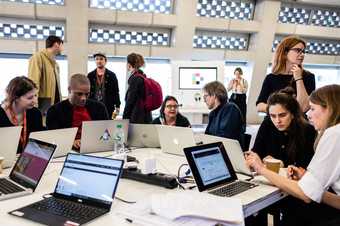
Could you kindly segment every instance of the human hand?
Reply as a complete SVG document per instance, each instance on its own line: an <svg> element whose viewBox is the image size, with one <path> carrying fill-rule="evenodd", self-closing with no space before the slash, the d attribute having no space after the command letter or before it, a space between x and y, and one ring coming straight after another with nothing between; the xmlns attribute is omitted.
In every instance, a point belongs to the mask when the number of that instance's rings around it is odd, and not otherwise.
<svg viewBox="0 0 340 226"><path fill-rule="evenodd" d="M80 143L81 140L80 139L76 139L76 141L75 139L73 145L76 149L80 149L81 141Z"/></svg>
<svg viewBox="0 0 340 226"><path fill-rule="evenodd" d="M305 169L301 167L298 167L291 165L289 167L288 165L287 173L287 177L290 179L296 180L300 180L305 173L306 171Z"/></svg>
<svg viewBox="0 0 340 226"><path fill-rule="evenodd" d="M261 174L262 170L266 167L265 166L258 155L254 152L250 151L246 151L245 154L246 163L248 167L254 170L259 174Z"/></svg>
<svg viewBox="0 0 340 226"><path fill-rule="evenodd" d="M291 69L291 71L293 74L294 80L296 80L302 78L303 69L302 65L294 64Z"/></svg>

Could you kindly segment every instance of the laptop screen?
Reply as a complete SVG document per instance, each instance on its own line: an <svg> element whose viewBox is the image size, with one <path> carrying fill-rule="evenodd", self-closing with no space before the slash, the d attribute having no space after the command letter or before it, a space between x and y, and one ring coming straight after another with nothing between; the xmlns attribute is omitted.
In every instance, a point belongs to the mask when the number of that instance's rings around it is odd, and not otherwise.
<svg viewBox="0 0 340 226"><path fill-rule="evenodd" d="M87 201L93 201L105 204L111 204L113 200L114 195L118 182L123 164L122 160L111 159L85 155L72 154L68 154L64 164L64 166L55 189L55 193L72 198L75 198Z"/></svg>
<svg viewBox="0 0 340 226"><path fill-rule="evenodd" d="M220 185L223 185L229 182L234 181L237 179L235 172L228 157L225 149L221 141L216 143L213 143L184 148L184 152L191 170L196 182L199 191L203 191Z"/></svg>
<svg viewBox="0 0 340 226"><path fill-rule="evenodd" d="M51 144L40 141L33 139L29 139L28 143L17 161L10 175L10 178L20 184L26 187L31 188L34 190L37 186L56 148L56 145Z"/></svg>

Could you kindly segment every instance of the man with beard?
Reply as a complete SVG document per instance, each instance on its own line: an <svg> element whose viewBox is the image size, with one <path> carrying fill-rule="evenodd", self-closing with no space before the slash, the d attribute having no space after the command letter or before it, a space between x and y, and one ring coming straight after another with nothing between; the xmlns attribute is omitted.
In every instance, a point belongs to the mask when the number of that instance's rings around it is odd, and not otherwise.
<svg viewBox="0 0 340 226"><path fill-rule="evenodd" d="M120 106L119 88L117 79L115 73L107 69L105 66L107 62L107 59L104 53L95 53L94 56L97 68L88 74L89 79L91 84L90 94L89 98L102 102L106 106L108 113L113 119L119 114Z"/></svg>

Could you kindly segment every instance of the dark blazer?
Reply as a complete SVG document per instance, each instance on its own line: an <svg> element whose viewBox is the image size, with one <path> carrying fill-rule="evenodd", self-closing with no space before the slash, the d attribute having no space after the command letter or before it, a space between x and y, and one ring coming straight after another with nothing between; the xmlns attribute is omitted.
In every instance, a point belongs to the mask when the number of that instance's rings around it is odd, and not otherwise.
<svg viewBox="0 0 340 226"><path fill-rule="evenodd" d="M115 73L107 69L105 69L105 83L104 87L105 87L104 101L104 105L106 106L109 116L111 117L112 113L115 109L115 107L119 108L121 103L120 101L119 90L118 81L116 76ZM94 100L96 99L95 95L96 89L96 69L87 74L91 85L90 94L89 98Z"/></svg>
<svg viewBox="0 0 340 226"><path fill-rule="evenodd" d="M209 121L205 133L208 134L238 140L242 148L244 144L243 139L245 129L241 113L238 107L233 103L226 101L222 103L215 109L209 113Z"/></svg>
<svg viewBox="0 0 340 226"><path fill-rule="evenodd" d="M176 122L175 126L183 127L187 127L191 126L189 120L184 116L182 114L178 113L176 117ZM160 118L161 117L158 117L152 121L152 124L162 124Z"/></svg>
<svg viewBox="0 0 340 226"><path fill-rule="evenodd" d="M32 109L28 109L26 112L27 132L27 138L26 136L27 140L31 131L32 132L44 130L44 128L42 122L42 116L40 110L37 108L33 107ZM5 111L1 106L0 109L0 127L7 127L14 126L11 122L9 118L7 116ZM22 148L24 147L18 147L18 152L22 152Z"/></svg>
<svg viewBox="0 0 340 226"><path fill-rule="evenodd" d="M143 100L145 99L145 92L144 79L136 74L140 74L144 76L146 75L140 70L139 70L133 73L128 80L128 89L125 98L125 106L123 114L123 119L129 119L130 123L134 123L147 124L152 122L152 119L151 112L146 111L143 104Z"/></svg>
<svg viewBox="0 0 340 226"><path fill-rule="evenodd" d="M61 102L50 107L47 113L46 122L47 128L50 129L55 129L70 128L72 127L73 111L73 106L69 101L68 99ZM94 100L88 99L85 106L88 111L90 116L92 120L107 120L109 119L107 111L103 103Z"/></svg>

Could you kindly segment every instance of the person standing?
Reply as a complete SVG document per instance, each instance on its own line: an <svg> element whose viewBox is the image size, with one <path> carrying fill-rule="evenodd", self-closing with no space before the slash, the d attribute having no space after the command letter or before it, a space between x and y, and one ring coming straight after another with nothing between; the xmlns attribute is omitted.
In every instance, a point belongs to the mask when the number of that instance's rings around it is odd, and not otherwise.
<svg viewBox="0 0 340 226"><path fill-rule="evenodd" d="M244 121L245 125L246 123L246 117L247 107L246 102L247 98L246 94L248 90L248 83L246 79L242 78L243 72L241 68L237 67L234 71L235 78L230 81L228 87L227 92L232 91L232 94L230 98L230 102L232 102L236 104L239 108L242 114Z"/></svg>
<svg viewBox="0 0 340 226"><path fill-rule="evenodd" d="M63 50L63 43L62 39L56 36L50 35L46 40L46 48L34 54L29 60L28 77L36 84L38 93L38 107L45 116L48 108L52 105L57 103L61 101L60 78L59 66L55 58L58 54L59 56Z"/></svg>
<svg viewBox="0 0 340 226"><path fill-rule="evenodd" d="M115 73L106 68L107 58L104 53L97 53L92 56L95 58L96 66L97 68L89 73L87 75L90 81L91 85L90 94L89 98L102 102L106 107L109 115L113 119L119 114L121 101L120 101L118 81Z"/></svg>

